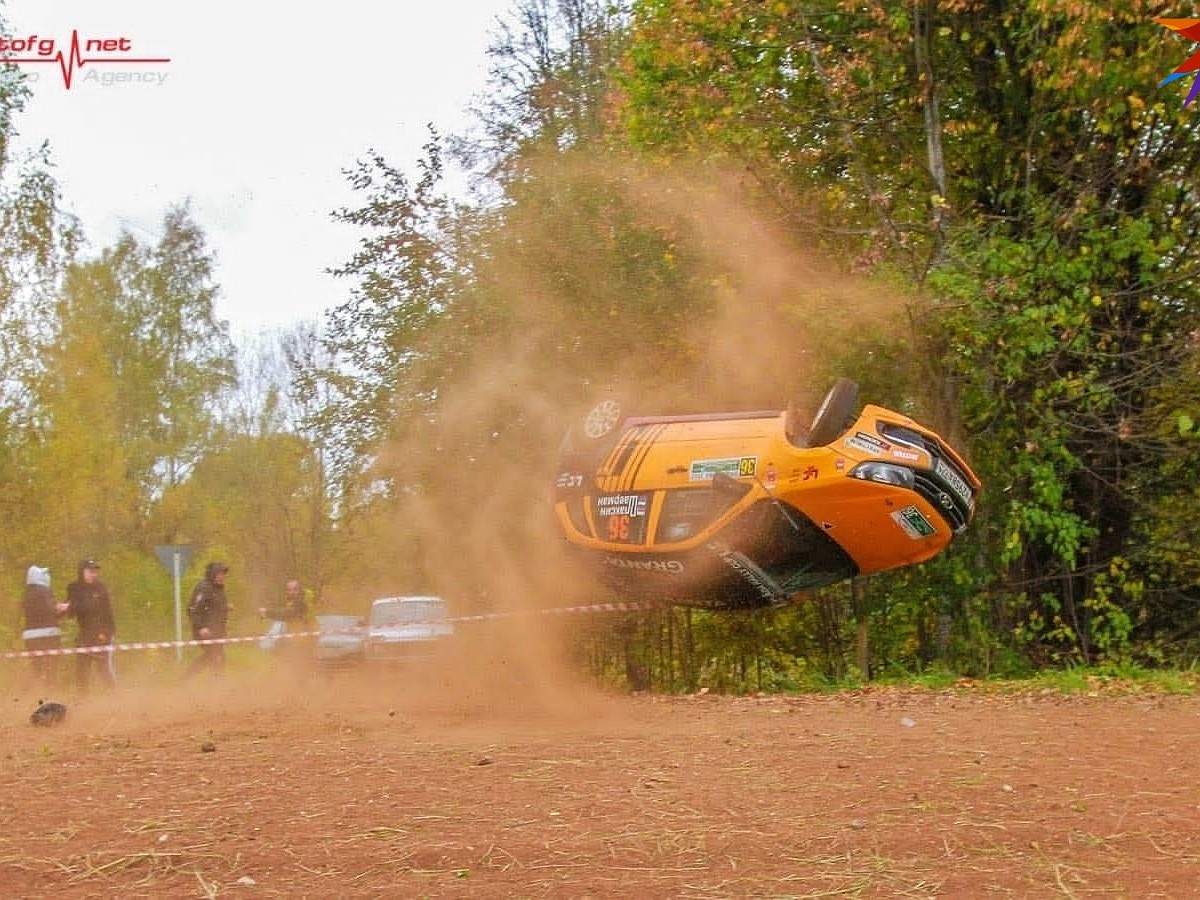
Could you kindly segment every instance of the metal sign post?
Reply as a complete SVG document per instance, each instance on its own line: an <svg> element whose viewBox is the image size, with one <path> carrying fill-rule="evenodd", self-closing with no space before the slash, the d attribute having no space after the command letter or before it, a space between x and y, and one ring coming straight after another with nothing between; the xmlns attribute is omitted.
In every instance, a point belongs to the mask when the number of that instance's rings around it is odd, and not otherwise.
<svg viewBox="0 0 1200 900"><path fill-rule="evenodd" d="M174 599L176 653L178 662L182 662L182 622L180 553L175 551L172 555L173 567Z"/></svg>
<svg viewBox="0 0 1200 900"><path fill-rule="evenodd" d="M160 562L172 574L174 590L174 606L177 661L182 661L183 650L182 645L183 634L182 623L181 576L190 559L192 549L190 545L159 545L154 548L155 553Z"/></svg>

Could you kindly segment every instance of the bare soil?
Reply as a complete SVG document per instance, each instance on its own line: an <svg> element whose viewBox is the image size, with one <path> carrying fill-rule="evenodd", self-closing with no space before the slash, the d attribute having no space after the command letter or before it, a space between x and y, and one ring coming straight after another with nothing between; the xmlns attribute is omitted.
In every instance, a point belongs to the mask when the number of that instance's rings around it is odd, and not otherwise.
<svg viewBox="0 0 1200 900"><path fill-rule="evenodd" d="M32 698L15 694L0 723L0 885L9 897L898 897L1186 897L1200 884L1200 793L1196 747L1200 699L1158 694L998 693L966 685L943 691L876 689L838 695L760 698L612 696L498 661L472 671L447 661L321 676L307 671L235 671L208 681L136 686L69 700L68 721L52 729L31 726Z"/></svg>

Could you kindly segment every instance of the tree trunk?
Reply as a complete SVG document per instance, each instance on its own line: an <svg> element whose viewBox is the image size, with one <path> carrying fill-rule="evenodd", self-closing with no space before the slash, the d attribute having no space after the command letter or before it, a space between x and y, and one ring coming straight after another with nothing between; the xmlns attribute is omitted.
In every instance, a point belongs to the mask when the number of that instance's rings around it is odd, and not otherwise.
<svg viewBox="0 0 1200 900"><path fill-rule="evenodd" d="M856 664L864 679L868 681L871 679L869 645L869 626L866 606L865 587L862 578L854 578L851 582L851 593L852 605L856 626Z"/></svg>

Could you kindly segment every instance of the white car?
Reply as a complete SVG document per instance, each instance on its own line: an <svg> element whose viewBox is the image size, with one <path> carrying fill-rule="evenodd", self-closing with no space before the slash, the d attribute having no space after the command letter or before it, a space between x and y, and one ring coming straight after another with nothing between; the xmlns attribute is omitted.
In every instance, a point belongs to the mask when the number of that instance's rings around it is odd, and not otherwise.
<svg viewBox="0 0 1200 900"><path fill-rule="evenodd" d="M426 655L436 643L451 636L455 630L443 598L427 595L409 595L380 598L373 601L369 612L365 645L365 655L368 660L408 659Z"/></svg>
<svg viewBox="0 0 1200 900"><path fill-rule="evenodd" d="M314 651L316 660L324 665L351 664L363 660L366 635L366 623L361 617L350 615L320 615L316 617L319 632Z"/></svg>

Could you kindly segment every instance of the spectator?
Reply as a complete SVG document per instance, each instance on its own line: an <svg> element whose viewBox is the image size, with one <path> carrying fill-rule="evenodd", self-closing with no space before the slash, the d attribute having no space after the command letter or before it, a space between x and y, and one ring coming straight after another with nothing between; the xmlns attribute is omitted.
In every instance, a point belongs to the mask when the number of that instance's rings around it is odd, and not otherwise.
<svg viewBox="0 0 1200 900"><path fill-rule="evenodd" d="M269 620L270 624L266 633L259 641L260 647L266 650L274 650L280 638L291 629L303 631L308 615L308 604L300 582L294 578L286 582L284 595L271 605L259 608L260 617Z"/></svg>
<svg viewBox="0 0 1200 900"><path fill-rule="evenodd" d="M188 611L192 626L193 638L201 641L225 639L229 608L225 592L225 578L229 567L220 562L211 562L206 566L204 579L198 583L192 593L188 606ZM202 645L200 656L189 667L185 675L190 678L207 667L217 674L224 670L225 650L223 642Z"/></svg>
<svg viewBox="0 0 1200 900"><path fill-rule="evenodd" d="M26 651L54 651L49 655L31 657L33 674L40 687L48 688L53 687L58 668L58 652L61 648L61 629L59 625L59 608L52 595L49 569L32 565L28 569L23 605L25 626L22 635Z"/></svg>
<svg viewBox="0 0 1200 900"><path fill-rule="evenodd" d="M108 687L115 687L116 683L112 645L115 631L115 623L108 589L99 578L100 564L89 557L78 564L78 579L67 586L67 602L59 607L60 611L77 620L79 629L76 641L76 648L101 648L78 653L76 659L76 684L79 692L87 692L92 669L97 668Z"/></svg>

